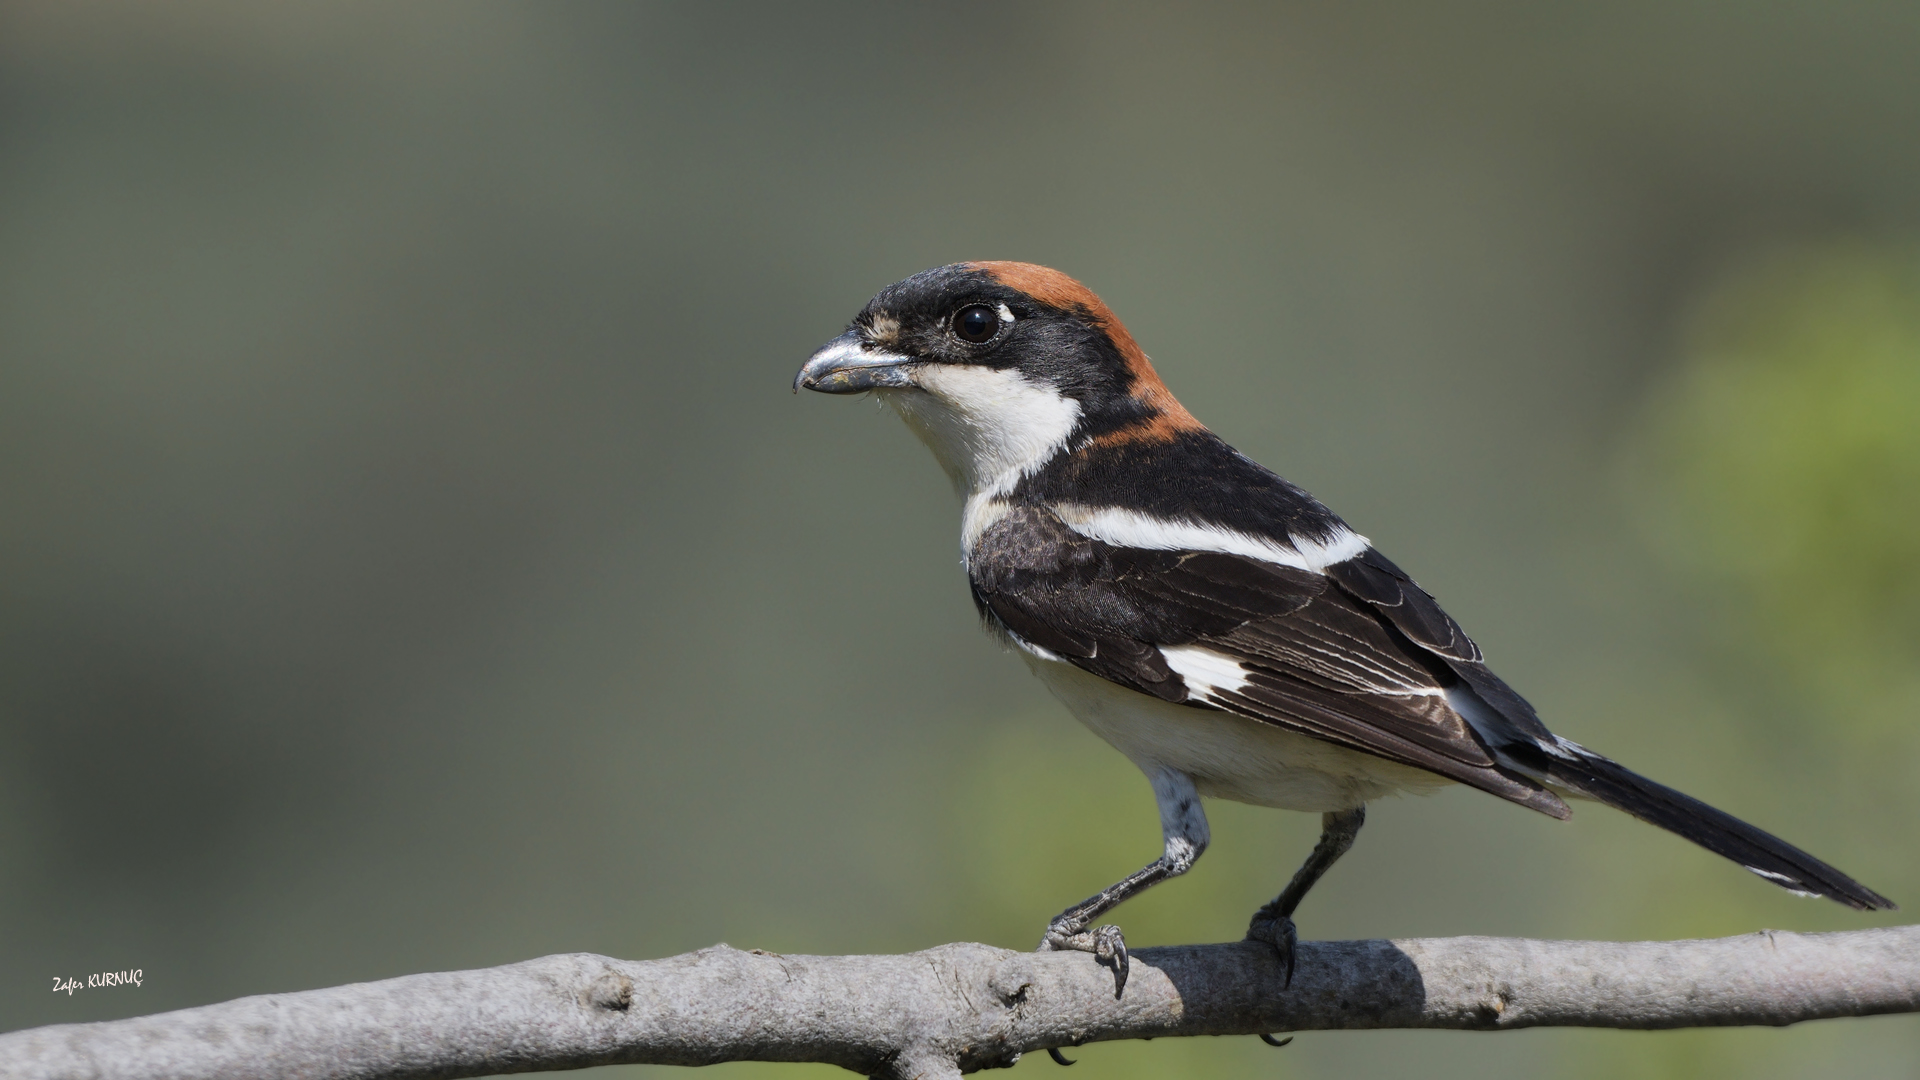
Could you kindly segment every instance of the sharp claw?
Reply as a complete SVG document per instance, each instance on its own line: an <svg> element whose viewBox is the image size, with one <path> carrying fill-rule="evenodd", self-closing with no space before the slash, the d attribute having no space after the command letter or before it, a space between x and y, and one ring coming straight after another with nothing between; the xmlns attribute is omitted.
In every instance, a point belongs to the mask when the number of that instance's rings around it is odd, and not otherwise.
<svg viewBox="0 0 1920 1080"><path fill-rule="evenodd" d="M1097 959L1112 966L1114 970L1116 998L1121 996L1130 973L1130 957L1120 927L1109 923L1094 930L1095 944L1094 951Z"/></svg>
<svg viewBox="0 0 1920 1080"><path fill-rule="evenodd" d="M1277 955L1284 965L1284 989L1290 989L1295 974L1298 942L1296 930L1291 918L1280 918L1269 921L1260 913L1255 916L1247 934L1247 939L1265 942L1274 948Z"/></svg>
<svg viewBox="0 0 1920 1080"><path fill-rule="evenodd" d="M1062 1066L1069 1066L1075 1064L1075 1060L1067 1058L1061 1053L1059 1049L1049 1047L1047 1051L1054 1062Z"/></svg>
<svg viewBox="0 0 1920 1080"><path fill-rule="evenodd" d="M1112 967L1114 971L1116 997L1121 995L1130 973L1130 957L1121 929L1111 924L1073 931L1057 922L1049 927L1036 951L1079 951L1091 953L1099 963Z"/></svg>
<svg viewBox="0 0 1920 1080"><path fill-rule="evenodd" d="M1290 1035L1286 1038L1277 1040L1270 1034L1261 1032L1258 1036L1263 1042L1272 1047L1284 1047L1293 1041L1294 1037Z"/></svg>

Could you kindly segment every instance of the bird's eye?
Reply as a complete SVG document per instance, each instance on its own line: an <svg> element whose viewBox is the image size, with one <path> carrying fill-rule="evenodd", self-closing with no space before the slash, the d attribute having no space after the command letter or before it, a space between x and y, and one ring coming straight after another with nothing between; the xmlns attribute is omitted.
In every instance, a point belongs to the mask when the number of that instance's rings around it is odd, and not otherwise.
<svg viewBox="0 0 1920 1080"><path fill-rule="evenodd" d="M997 330L1000 320L996 311L988 306L975 304L963 308L954 315L952 326L955 334L963 340L972 343L983 343L991 339Z"/></svg>

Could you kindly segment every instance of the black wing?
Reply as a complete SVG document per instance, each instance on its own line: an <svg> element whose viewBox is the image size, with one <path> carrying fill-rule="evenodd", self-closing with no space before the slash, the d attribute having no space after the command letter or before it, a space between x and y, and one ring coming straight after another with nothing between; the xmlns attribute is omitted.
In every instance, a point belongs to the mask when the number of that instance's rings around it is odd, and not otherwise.
<svg viewBox="0 0 1920 1080"><path fill-rule="evenodd" d="M984 533L970 555L970 580L982 613L1017 638L1102 677L1171 702L1229 711L1445 776L1560 818L1569 814L1563 802L1530 778L1502 763L1487 740L1447 703L1446 689L1461 681L1450 661L1478 665L1478 650L1424 594L1425 607L1377 582L1371 596L1350 591L1335 578L1230 554L1119 548L1072 532L1050 512L1030 505L1016 508ZM1246 684L1230 690L1187 686L1161 649L1196 645L1242 665ZM1426 641L1442 642L1451 652L1433 650Z"/></svg>
<svg viewBox="0 0 1920 1080"><path fill-rule="evenodd" d="M983 615L1006 631L1094 674L1172 702L1222 709L1439 774L1562 819L1570 811L1542 782L1604 802L1701 845L1784 887L1831 898L1858 909L1891 909L1893 902L1795 846L1549 732L1531 706L1486 667L1477 646L1431 597L1394 564L1372 549L1317 574L1229 554L1120 548L1074 533L1049 511L1030 505L1016 509L984 533L969 561L973 595ZM1241 665L1246 683L1234 690L1188 687L1162 650L1197 645Z"/></svg>

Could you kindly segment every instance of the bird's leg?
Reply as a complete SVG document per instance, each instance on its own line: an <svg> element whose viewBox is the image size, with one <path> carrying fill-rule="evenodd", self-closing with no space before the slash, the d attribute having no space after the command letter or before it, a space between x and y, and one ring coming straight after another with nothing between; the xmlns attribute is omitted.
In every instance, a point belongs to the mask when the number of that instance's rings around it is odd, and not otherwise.
<svg viewBox="0 0 1920 1080"><path fill-rule="evenodd" d="M1312 852L1279 896L1259 909L1253 916L1246 936L1248 940L1266 941L1274 947L1285 967L1286 985L1290 986L1294 971L1297 934L1291 917L1310 889L1331 866L1350 849L1365 819L1364 805L1350 809L1323 814L1322 833Z"/></svg>
<svg viewBox="0 0 1920 1080"><path fill-rule="evenodd" d="M1209 843L1209 828L1192 780L1184 773L1160 768L1149 773L1159 807L1165 844L1163 854L1147 866L1061 913L1050 922L1038 951L1068 950L1089 952L1114 969L1116 997L1123 991L1129 969L1127 947L1118 925L1092 925L1100 916L1153 885L1188 871Z"/></svg>

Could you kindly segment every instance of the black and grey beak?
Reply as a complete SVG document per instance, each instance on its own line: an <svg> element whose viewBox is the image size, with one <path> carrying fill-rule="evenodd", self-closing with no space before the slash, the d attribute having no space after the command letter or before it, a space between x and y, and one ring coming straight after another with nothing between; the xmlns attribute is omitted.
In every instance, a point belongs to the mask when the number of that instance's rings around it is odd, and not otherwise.
<svg viewBox="0 0 1920 1080"><path fill-rule="evenodd" d="M871 348L856 330L849 330L817 350L797 374L792 388L796 391L801 388L836 394L854 393L875 389L914 386L908 368L918 362L912 357Z"/></svg>

